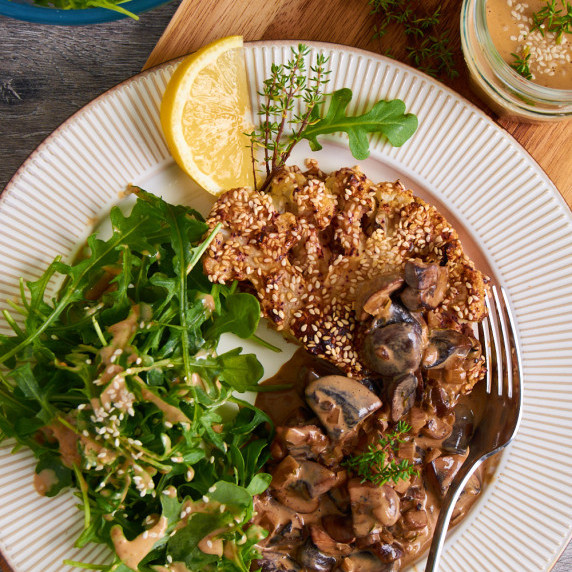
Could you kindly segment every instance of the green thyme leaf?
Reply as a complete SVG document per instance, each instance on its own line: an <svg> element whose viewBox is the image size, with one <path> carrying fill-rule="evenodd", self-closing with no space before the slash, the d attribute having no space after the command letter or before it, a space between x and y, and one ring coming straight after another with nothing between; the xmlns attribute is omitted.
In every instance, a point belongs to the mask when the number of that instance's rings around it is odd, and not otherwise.
<svg viewBox="0 0 572 572"><path fill-rule="evenodd" d="M400 480L405 480L418 472L408 459L404 459L399 462L395 458L400 443L405 442L405 436L412 428L401 420L392 431L379 438L378 443L370 445L366 452L351 456L341 463L361 478L362 482L369 481L380 486L390 481L396 483Z"/></svg>
<svg viewBox="0 0 572 572"><path fill-rule="evenodd" d="M509 65L520 75L526 79L531 80L533 79L533 77L529 67L530 63L530 53L528 47L525 47L523 51L520 55L515 53L511 54L515 61Z"/></svg>

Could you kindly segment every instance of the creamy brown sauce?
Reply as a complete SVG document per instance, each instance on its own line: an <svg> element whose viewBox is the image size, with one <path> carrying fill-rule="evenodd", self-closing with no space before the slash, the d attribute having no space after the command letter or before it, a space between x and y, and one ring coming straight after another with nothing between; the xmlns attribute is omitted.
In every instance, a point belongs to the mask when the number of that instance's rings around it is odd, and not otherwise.
<svg viewBox="0 0 572 572"><path fill-rule="evenodd" d="M81 457L78 448L78 435L73 431L58 421L54 421L46 427L48 434L52 434L58 442L59 447L59 451L63 464L72 469L73 465L79 466L81 462Z"/></svg>
<svg viewBox="0 0 572 572"><path fill-rule="evenodd" d="M45 469L34 475L34 487L39 495L45 496L48 491L55 485L58 483L58 478L55 472L51 469Z"/></svg>
<svg viewBox="0 0 572 572"><path fill-rule="evenodd" d="M190 423L190 421L186 415L178 408L169 404L157 396L144 386L141 389L143 399L152 403L164 413L165 420L173 425L179 423Z"/></svg>
<svg viewBox="0 0 572 572"><path fill-rule="evenodd" d="M308 371L315 370L324 375L330 373L331 366L300 349L294 355L280 370L275 376L263 382L264 385L278 385L291 384L291 389L259 393L256 400L256 406L265 411L275 423L276 427L302 425L304 412L308 410L304 395L305 388L309 381ZM428 483L422 468L421 477L391 484L403 499L411 484L421 489L423 493L417 509L427 513L427 526L417 532L412 531L407 540L399 542L403 548L403 555L395 563L397 569L402 569L416 560L429 548L441 504L440 497ZM340 511L328 493L319 497L319 503L314 511L294 514L291 508L283 505L272 494L258 499L256 509L259 514L254 520L266 528L278 527L299 528L307 531L314 526L320 527L324 517L340 516ZM479 383L471 394L460 396L458 403L471 408L476 426L482 418L485 404L486 393L485 383ZM415 439L415 446L422 449L426 455L440 455L444 439L436 439L420 434ZM453 518L453 526L461 521L478 498L478 494L463 493L457 505ZM282 547L277 549L295 556L298 552L299 546ZM482 467L475 477L483 484L488 471L487 467ZM372 434L376 439L380 433L373 431L373 423L366 419L365 424L372 428ZM465 456L456 455L459 467ZM275 469L275 465L271 461L270 466L271 471ZM343 516L351 520L352 514Z"/></svg>
<svg viewBox="0 0 572 572"><path fill-rule="evenodd" d="M117 527L112 528L111 533L111 538L116 552L121 561L134 570L136 570L139 564L152 549L155 543L164 536L168 526L168 521L162 515L154 526L131 541L126 539L121 528Z"/></svg>
<svg viewBox="0 0 572 572"><path fill-rule="evenodd" d="M507 63L512 64L515 60L512 54L522 55L522 51L527 45L530 52L530 70L533 76L532 81L542 86L559 89L572 89L572 35L564 33L561 44L557 44L553 34L545 33L544 38L539 31L531 31L532 25L532 15L547 5L545 0L528 0L519 2L518 0L487 0L486 7L488 28L492 41L501 56ZM562 9L559 0L557 0L557 6Z"/></svg>

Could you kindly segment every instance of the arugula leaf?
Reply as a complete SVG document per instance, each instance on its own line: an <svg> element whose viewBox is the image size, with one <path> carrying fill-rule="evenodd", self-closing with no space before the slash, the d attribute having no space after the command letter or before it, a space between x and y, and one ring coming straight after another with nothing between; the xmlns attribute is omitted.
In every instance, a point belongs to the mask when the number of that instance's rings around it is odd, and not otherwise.
<svg viewBox="0 0 572 572"><path fill-rule="evenodd" d="M262 366L254 354L241 354L242 348L236 348L214 358L210 357L209 358L189 360L189 370L199 373L203 380L213 380L218 377L234 390L242 393L250 390L257 385L262 376L264 371Z"/></svg>
<svg viewBox="0 0 572 572"><path fill-rule="evenodd" d="M220 378L230 385L235 390L242 393L257 385L258 381L262 378L264 371L262 366L254 354L240 354L242 348L237 348L217 357L217 362L221 365Z"/></svg>
<svg viewBox="0 0 572 572"><path fill-rule="evenodd" d="M325 116L321 117L318 109L314 108L311 121L302 134L302 138L307 139L313 152L323 148L316 138L321 135L337 132L346 132L349 137L349 145L353 156L359 160L365 160L369 155L369 143L367 133L381 132L393 146L398 147L404 144L416 131L418 124L417 117L411 113L405 114L405 103L401 100L379 101L367 112L359 116L346 116L346 109L352 98L352 91L346 87L334 92L331 97L328 110Z"/></svg>
<svg viewBox="0 0 572 572"><path fill-rule="evenodd" d="M259 322L260 316L260 305L257 299L253 296L249 294L239 292L231 294L225 297L221 303L221 309L218 316L215 316L214 322L207 332L207 337L218 338L222 333L231 332L244 339L251 337L255 332Z"/></svg>
<svg viewBox="0 0 572 572"><path fill-rule="evenodd" d="M246 508L250 506L252 502L252 496L247 489L244 488L235 484L224 481L219 481L213 485L212 490L209 496L211 499L225 505L234 505L242 508Z"/></svg>
<svg viewBox="0 0 572 572"><path fill-rule="evenodd" d="M26 363L13 370L10 377L14 380L16 385L21 391L26 398L36 401L40 406L42 410L37 414L46 424L56 415L54 410L47 400L36 379L30 363Z"/></svg>
<svg viewBox="0 0 572 572"><path fill-rule="evenodd" d="M271 475L264 473L257 473L252 479L247 488L247 490L252 496L258 495L264 492L268 487L272 479Z"/></svg>
<svg viewBox="0 0 572 572"><path fill-rule="evenodd" d="M218 560L218 556L205 554L198 547L199 542L210 533L225 526L231 522L232 518L231 514L227 512L223 513L198 513L192 514L186 526L178 531L169 540L167 546L167 554L170 555L175 562L183 562L192 570L198 570L202 569L201 567Z"/></svg>

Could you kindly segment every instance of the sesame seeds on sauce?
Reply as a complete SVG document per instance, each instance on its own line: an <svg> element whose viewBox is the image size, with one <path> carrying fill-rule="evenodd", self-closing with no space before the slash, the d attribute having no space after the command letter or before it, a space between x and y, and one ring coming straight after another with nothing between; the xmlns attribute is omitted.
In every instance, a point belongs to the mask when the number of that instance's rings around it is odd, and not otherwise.
<svg viewBox="0 0 572 572"><path fill-rule="evenodd" d="M487 0L486 5L488 27L492 41L502 58L511 65L515 60L513 54L523 57L526 53L530 53L529 66L533 82L543 86L559 89L572 89L572 35L564 33L558 44L554 33L545 31L533 30L533 20L532 15L547 5L545 0ZM563 8L557 0L558 8Z"/></svg>
<svg viewBox="0 0 572 572"><path fill-rule="evenodd" d="M274 179L268 195L245 189L234 189L222 195L214 205L207 222L211 228L221 222L223 226L211 244L204 259L204 271L211 281L222 283L237 280L255 290L260 301L263 315L270 319L278 330L287 331L299 340L310 353L328 360L354 378L367 376L357 351L354 305L358 285L375 275L402 270L407 260L417 258L427 262L446 262L449 272L449 288L441 307L435 311L434 319L445 327L456 320L479 321L485 314L483 277L463 252L457 234L435 208L416 197L398 182L375 185L357 168L340 170L330 175L323 174L313 162L306 174L294 167L281 170Z"/></svg>

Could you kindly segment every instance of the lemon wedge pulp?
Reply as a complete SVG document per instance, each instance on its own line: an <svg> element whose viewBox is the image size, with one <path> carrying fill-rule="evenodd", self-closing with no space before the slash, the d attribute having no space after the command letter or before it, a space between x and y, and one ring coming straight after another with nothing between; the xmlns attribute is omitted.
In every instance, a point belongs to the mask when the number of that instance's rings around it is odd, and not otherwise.
<svg viewBox="0 0 572 572"><path fill-rule="evenodd" d="M165 139L174 158L181 168L204 189L214 195L228 189L245 186L252 186L253 180L250 141L245 132L250 131L251 110L241 36L232 36L217 40L185 58L175 71L168 84L162 100L160 117Z"/></svg>

